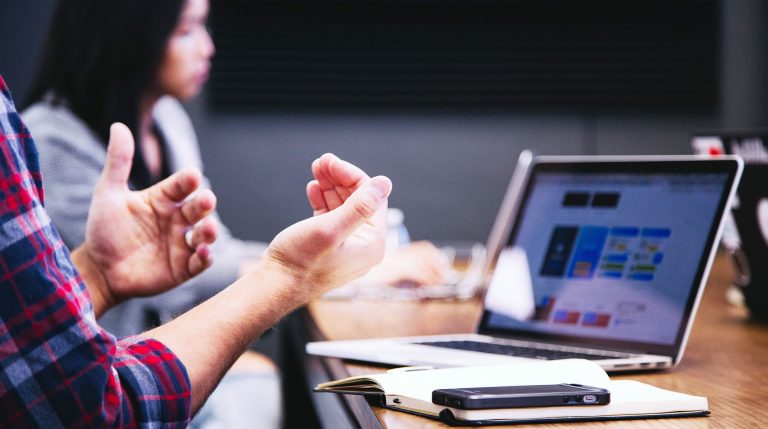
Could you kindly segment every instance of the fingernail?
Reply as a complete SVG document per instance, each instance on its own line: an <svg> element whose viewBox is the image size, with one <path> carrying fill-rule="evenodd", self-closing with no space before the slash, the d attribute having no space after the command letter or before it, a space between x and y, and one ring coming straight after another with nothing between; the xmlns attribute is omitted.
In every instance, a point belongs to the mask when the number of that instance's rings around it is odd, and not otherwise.
<svg viewBox="0 0 768 429"><path fill-rule="evenodd" d="M387 198L390 193L392 188L392 184L390 179L384 176L378 176L371 179L371 185L375 190L377 192L377 196L382 199Z"/></svg>

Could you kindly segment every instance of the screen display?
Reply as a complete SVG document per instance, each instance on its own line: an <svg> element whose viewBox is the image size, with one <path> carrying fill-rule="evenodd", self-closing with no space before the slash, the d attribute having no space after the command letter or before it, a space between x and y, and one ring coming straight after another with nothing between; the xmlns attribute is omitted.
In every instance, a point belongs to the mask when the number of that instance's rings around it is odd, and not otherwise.
<svg viewBox="0 0 768 429"><path fill-rule="evenodd" d="M676 342L702 262L710 250L708 244L713 226L719 221L720 209L730 178L728 173L659 173L534 171L516 226L506 247L502 250L486 297L484 327L499 330L512 330L672 346Z"/></svg>

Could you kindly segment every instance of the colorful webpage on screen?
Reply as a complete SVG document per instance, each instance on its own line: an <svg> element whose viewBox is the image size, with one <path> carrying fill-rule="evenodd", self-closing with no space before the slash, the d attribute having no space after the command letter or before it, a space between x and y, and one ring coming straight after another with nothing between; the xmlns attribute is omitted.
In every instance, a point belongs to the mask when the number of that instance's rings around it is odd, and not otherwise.
<svg viewBox="0 0 768 429"><path fill-rule="evenodd" d="M487 321L489 327L519 329L606 339L673 344L694 282L720 200L726 175L651 174L643 175L580 173L541 173L536 176L516 233L500 258L496 270L504 278L504 273L521 267L504 267L504 260L527 261L528 276L533 297L533 309L523 318L520 312L503 311L511 306L486 301L491 313ZM521 287L493 279L487 297L513 299L515 294L500 292L496 288L512 289ZM525 248L525 257L506 258L505 253L513 254Z"/></svg>

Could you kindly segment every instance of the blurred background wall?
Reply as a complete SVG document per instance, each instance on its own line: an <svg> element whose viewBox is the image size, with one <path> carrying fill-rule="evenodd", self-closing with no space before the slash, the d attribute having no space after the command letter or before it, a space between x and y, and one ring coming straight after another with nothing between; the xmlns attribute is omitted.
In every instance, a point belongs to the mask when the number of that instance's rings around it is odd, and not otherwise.
<svg viewBox="0 0 768 429"><path fill-rule="evenodd" d="M390 205L403 208L410 233L415 239L485 241L520 150L527 148L541 154L690 154L688 138L693 130L768 126L768 33L761 26L768 17L768 7L761 0L627 0L622 2L557 0L304 0L213 0L210 24L218 51L205 93L187 105L199 135L208 178L212 180L223 219L240 237L268 241L277 231L311 213L303 197L311 160L328 150L356 163L372 173L390 175L396 187ZM0 0L0 70L19 103L25 96L55 2L51 0Z"/></svg>

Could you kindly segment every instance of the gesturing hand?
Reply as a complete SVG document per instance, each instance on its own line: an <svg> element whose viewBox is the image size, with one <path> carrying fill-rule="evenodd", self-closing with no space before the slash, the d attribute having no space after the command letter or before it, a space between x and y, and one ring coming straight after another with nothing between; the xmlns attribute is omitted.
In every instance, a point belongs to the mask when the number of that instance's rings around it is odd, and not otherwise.
<svg viewBox="0 0 768 429"><path fill-rule="evenodd" d="M126 298L159 293L179 284L201 272L212 263L209 246L217 236L217 227L214 221L205 217L215 209L216 199L211 190L202 190L188 199L201 183L201 173L196 170L184 170L147 189L140 191L129 191L128 184L134 149L133 137L125 125L117 123L112 125L105 166L95 188L87 222L85 243L77 250L94 272L89 274L99 276L103 282L95 289L89 286L98 313ZM100 299L107 308L98 308ZM184 235L191 230L189 240Z"/></svg>
<svg viewBox="0 0 768 429"><path fill-rule="evenodd" d="M371 267L380 262L384 252L384 241L386 233L386 216L387 198L393 186L388 178L381 176L370 178L359 168L330 154L325 154L312 164L312 171L315 179L307 185L307 196L316 216L290 226L275 237L266 253L266 259L280 263L294 276L296 285L302 287L296 292L310 299L366 273Z"/></svg>

